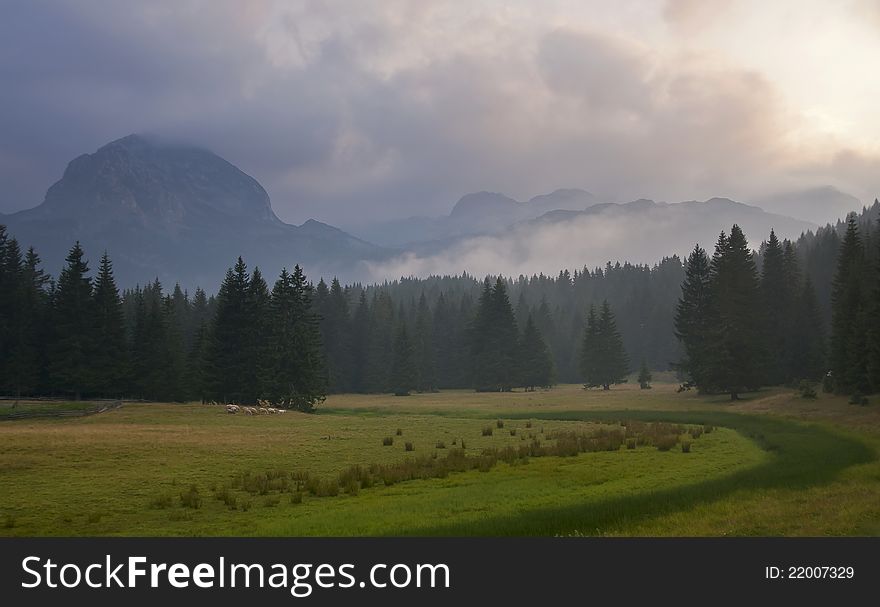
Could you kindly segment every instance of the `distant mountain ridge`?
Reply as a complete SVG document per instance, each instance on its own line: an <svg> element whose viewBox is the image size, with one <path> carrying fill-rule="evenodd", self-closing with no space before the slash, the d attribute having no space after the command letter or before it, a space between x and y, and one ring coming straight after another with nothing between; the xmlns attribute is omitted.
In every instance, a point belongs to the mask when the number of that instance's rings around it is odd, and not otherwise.
<svg viewBox="0 0 880 607"><path fill-rule="evenodd" d="M467 234L409 244L404 253L389 261L372 265L373 277L406 275L451 274L467 271L477 276L500 273L510 275L541 273L553 268L575 268L604 266L606 262L655 263L664 257L674 255L685 256L697 243L711 251L721 231L729 231L734 223L743 229L752 247L757 249L772 229L782 238L796 239L805 232L816 229L816 224L767 212L758 207L723 198L712 198L705 201L663 202L641 199L625 203L598 202L579 210L556 209L546 212L536 217L507 224L501 229L489 232ZM498 211L492 208L490 214L497 215Z"/></svg>
<svg viewBox="0 0 880 607"><path fill-rule="evenodd" d="M497 234L519 222L534 219L552 210L582 210L600 201L595 195L585 190L573 189L558 189L548 194L536 196L523 203L501 193L484 191L467 194L460 198L453 207L449 215L435 218L419 216L379 223L361 230L360 235L366 239L390 247L406 247L432 241L438 241L482 234Z"/></svg>
<svg viewBox="0 0 880 607"><path fill-rule="evenodd" d="M69 248L75 240L81 241L93 266L104 249L110 253L120 285L131 286L157 277L164 283L215 288L238 255L242 255L251 268L258 264L269 280L284 266L303 265L310 275L324 274L356 279L355 267L359 261L386 257L390 252L313 219L300 226L285 224L273 212L267 191L253 178L209 150L131 134L70 161L61 179L49 188L42 205L2 217L3 222L24 247L34 245L48 271L56 275Z"/></svg>

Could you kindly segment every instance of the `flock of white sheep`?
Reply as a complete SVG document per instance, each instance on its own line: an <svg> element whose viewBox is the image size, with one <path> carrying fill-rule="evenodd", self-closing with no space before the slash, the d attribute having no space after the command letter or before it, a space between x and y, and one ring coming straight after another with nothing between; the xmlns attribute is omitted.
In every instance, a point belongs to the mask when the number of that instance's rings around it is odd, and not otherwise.
<svg viewBox="0 0 880 607"><path fill-rule="evenodd" d="M287 410L280 408L271 407L269 401L258 399L258 406L254 407L250 407L233 404L226 404L225 406L227 414L237 414L242 412L248 415L284 414ZM215 401L213 401L208 404L215 405L220 405Z"/></svg>

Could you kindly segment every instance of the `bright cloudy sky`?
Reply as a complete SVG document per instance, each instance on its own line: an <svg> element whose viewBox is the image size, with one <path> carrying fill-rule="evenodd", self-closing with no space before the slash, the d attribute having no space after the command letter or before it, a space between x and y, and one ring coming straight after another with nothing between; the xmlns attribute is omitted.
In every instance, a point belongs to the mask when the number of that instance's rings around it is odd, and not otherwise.
<svg viewBox="0 0 880 607"><path fill-rule="evenodd" d="M746 200L768 193L831 184L868 201L880 191L880 77L880 3L876 0L803 0L433 1L223 1L118 2L5 0L0 11L0 213L36 206L71 158L131 132L154 133L207 146L258 179L266 188L281 219L298 223L312 217L345 227L380 218L445 213L462 193L486 189L522 199L560 187L580 187L621 201L643 197L669 201L725 196Z"/></svg>

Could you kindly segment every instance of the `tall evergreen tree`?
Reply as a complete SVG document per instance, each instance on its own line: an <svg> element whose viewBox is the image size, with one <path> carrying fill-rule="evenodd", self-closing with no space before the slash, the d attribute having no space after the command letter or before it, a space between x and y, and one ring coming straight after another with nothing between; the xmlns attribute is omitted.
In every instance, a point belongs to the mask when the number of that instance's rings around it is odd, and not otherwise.
<svg viewBox="0 0 880 607"><path fill-rule="evenodd" d="M880 238L878 238L878 248L875 259L875 267L873 281L873 288L871 292L871 300L868 306L869 314L869 319L868 323L869 331L868 337L869 341L867 369L868 373L868 381L873 393L880 393ZM880 233L880 218L878 218L878 233ZM875 205L880 205L876 198Z"/></svg>
<svg viewBox="0 0 880 607"><path fill-rule="evenodd" d="M487 278L473 325L471 346L473 379L473 386L480 391L509 391L515 386L519 372L517 367L518 359L518 333L515 317L507 293L506 285L500 275L492 288Z"/></svg>
<svg viewBox="0 0 880 607"><path fill-rule="evenodd" d="M370 312L365 291L361 290L358 303L352 318L351 345L351 374L350 385L352 391L361 393L368 391L368 358L370 350Z"/></svg>
<svg viewBox="0 0 880 607"><path fill-rule="evenodd" d="M552 386L555 380L555 370L551 354L531 314L527 318L520 342L520 359L519 368L521 375L518 383L530 391L539 387L544 388Z"/></svg>
<svg viewBox="0 0 880 607"><path fill-rule="evenodd" d="M101 258L97 276L95 280L93 297L95 350L91 363L97 371L96 375L95 390L106 396L118 396L124 392L128 379L128 350L122 304L113 273L111 260L105 251Z"/></svg>
<svg viewBox="0 0 880 607"><path fill-rule="evenodd" d="M609 303L606 299L601 306L599 318L599 332L600 340L599 379L603 389L608 390L611 384L617 384L626 382L626 377L629 372L629 361L619 332L617 328L615 316Z"/></svg>
<svg viewBox="0 0 880 607"><path fill-rule="evenodd" d="M243 402L244 393L240 379L245 373L248 366L248 345L250 338L250 328L248 304L248 291L250 280L245 262L239 257L234 269L229 269L216 298L216 310L211 331L211 341L208 351L207 375L212 397L227 402Z"/></svg>
<svg viewBox="0 0 880 607"><path fill-rule="evenodd" d="M741 392L758 388L762 384L764 376L765 349L761 333L763 325L761 321L758 276L754 260L743 233L738 226L734 224L728 238L720 238L711 267L711 293L713 307L717 316L717 327L712 336L713 341L709 357L709 385L729 394L732 400L736 400Z"/></svg>
<svg viewBox="0 0 880 607"><path fill-rule="evenodd" d="M693 382L703 391L711 388L707 384L709 378L710 334L715 321L711 300L710 281L710 262L705 250L697 245L687 259L685 271L685 278L681 286L681 295L675 313L675 331L684 348L684 355L678 366L687 379Z"/></svg>
<svg viewBox="0 0 880 607"><path fill-rule="evenodd" d="M433 341L433 320L424 292L420 296L416 313L415 328L413 343L417 372L417 382L416 389L421 392L433 392L437 387L435 360Z"/></svg>
<svg viewBox="0 0 880 607"><path fill-rule="evenodd" d="M838 253L837 268L832 285L832 312L830 364L836 390L841 393L864 392L869 388L867 372L867 343L865 335L867 318L864 308L863 274L865 267L865 255L855 216L850 214L847 223L847 228Z"/></svg>
<svg viewBox="0 0 880 607"><path fill-rule="evenodd" d="M329 379L329 389L333 392L345 392L351 390L352 340L352 330L347 297L338 279L334 277L328 290L324 281L320 281L315 293L315 307L320 317L320 323L322 338L325 347Z"/></svg>
<svg viewBox="0 0 880 607"><path fill-rule="evenodd" d="M313 287L307 282L301 267L296 265L292 274L283 270L272 291L271 308L271 343L273 355L270 367L272 380L267 392L268 398L280 406L305 412L313 412L317 404L325 400L327 385L327 374L321 339L318 315L314 312L313 299Z"/></svg>
<svg viewBox="0 0 880 607"><path fill-rule="evenodd" d="M247 354L241 379L242 385L242 402L253 403L267 391L267 385L271 380L268 370L271 354L270 333L271 329L270 310L270 296L268 287L258 267L255 267L247 286L245 323L249 329L244 346Z"/></svg>
<svg viewBox="0 0 880 607"><path fill-rule="evenodd" d="M785 343L788 326L787 319L791 317L792 301L789 292L790 283L786 280L785 263L783 248L774 231L771 230L769 239L764 247L763 262L760 281L760 307L763 326L761 333L764 339L766 351L765 381L773 386L791 377L785 377Z"/></svg>
<svg viewBox="0 0 880 607"><path fill-rule="evenodd" d="M612 384L624 383L629 370L629 361L616 325L616 320L607 299L602 305L597 316L595 307L591 305L589 310L581 348L581 370L586 388L601 386L604 390L608 390Z"/></svg>
<svg viewBox="0 0 880 607"><path fill-rule="evenodd" d="M599 321L596 312L595 305L591 304L587 314L587 318L583 333L580 352L580 369L585 388L591 388L600 386L599 380L600 370L600 363L599 358L601 354L599 327Z"/></svg>
<svg viewBox="0 0 880 607"><path fill-rule="evenodd" d="M57 390L73 395L78 401L83 394L91 389L94 381L93 368L90 363L94 350L92 291L91 280L88 275L89 269L82 248L78 241L66 257L66 265L60 274L54 302L53 324L54 336L50 354L52 381Z"/></svg>

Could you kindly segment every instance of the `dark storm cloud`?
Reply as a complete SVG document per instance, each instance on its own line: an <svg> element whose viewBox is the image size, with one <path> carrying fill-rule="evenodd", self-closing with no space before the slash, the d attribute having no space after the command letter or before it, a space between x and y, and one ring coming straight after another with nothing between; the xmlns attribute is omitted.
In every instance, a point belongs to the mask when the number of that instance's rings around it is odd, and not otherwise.
<svg viewBox="0 0 880 607"><path fill-rule="evenodd" d="M392 216L446 213L458 195L487 188L523 198L559 187L581 187L622 198L703 198L718 194L734 196L767 186L780 171L798 177L801 164L782 143L793 126L770 85L761 75L689 56L663 54L633 38L588 28L545 26L540 18L514 20L503 10L468 11L455 4L389 2L320 2L21 2L7 3L0 27L0 89L0 210L6 212L35 205L71 158L131 132L150 132L205 145L264 183L281 218L298 222L313 217L345 226ZM674 16L690 14L683 4Z"/></svg>

